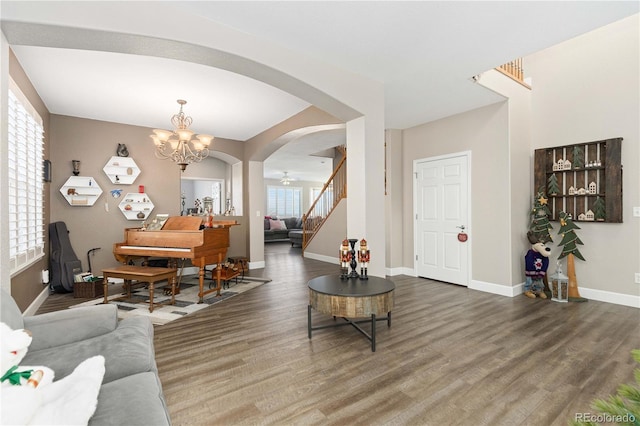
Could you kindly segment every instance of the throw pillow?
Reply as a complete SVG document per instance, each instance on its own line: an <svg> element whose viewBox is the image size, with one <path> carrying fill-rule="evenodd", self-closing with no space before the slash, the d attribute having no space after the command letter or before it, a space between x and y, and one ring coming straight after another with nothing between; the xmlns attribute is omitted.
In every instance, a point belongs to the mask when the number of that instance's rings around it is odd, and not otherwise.
<svg viewBox="0 0 640 426"><path fill-rule="evenodd" d="M270 230L281 230L282 228L281 222L278 220L269 219L270 225Z"/></svg>

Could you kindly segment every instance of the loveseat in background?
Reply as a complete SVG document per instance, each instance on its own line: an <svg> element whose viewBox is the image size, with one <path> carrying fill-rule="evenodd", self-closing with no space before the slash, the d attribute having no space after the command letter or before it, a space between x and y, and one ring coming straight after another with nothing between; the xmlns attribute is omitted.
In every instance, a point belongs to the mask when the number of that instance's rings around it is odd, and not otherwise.
<svg viewBox="0 0 640 426"><path fill-rule="evenodd" d="M302 230L302 218L293 217L285 218L279 218L267 216L264 220L264 242L290 242L289 233L292 230ZM281 223L284 223L284 228L282 227Z"/></svg>

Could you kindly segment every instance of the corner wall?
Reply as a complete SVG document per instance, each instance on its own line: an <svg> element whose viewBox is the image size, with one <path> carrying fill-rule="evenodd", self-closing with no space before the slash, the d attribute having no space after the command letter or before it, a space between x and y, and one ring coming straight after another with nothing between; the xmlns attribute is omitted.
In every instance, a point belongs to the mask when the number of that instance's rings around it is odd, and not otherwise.
<svg viewBox="0 0 640 426"><path fill-rule="evenodd" d="M512 283L510 259L512 255L510 248L511 232L509 227L511 210L510 205L509 183L508 106L506 102L496 104L449 117L412 128L403 131L403 150L402 155L403 183L403 267L413 271L415 254L413 248L414 233L413 206L413 160L471 150L471 224L467 230L471 252L472 281L511 288ZM509 292L510 288L505 288L501 292Z"/></svg>
<svg viewBox="0 0 640 426"><path fill-rule="evenodd" d="M640 307L640 285L634 282L634 273L640 272L640 218L632 216L632 208L640 205L640 64L639 15L635 15L525 58L525 65L533 80L532 102L533 120L533 149L622 137L623 189L623 223L592 223L580 222L577 234L585 244L579 247L587 262L575 261L580 291L583 297ZM551 264L554 264L559 252L558 223L553 223L552 235L554 239Z"/></svg>

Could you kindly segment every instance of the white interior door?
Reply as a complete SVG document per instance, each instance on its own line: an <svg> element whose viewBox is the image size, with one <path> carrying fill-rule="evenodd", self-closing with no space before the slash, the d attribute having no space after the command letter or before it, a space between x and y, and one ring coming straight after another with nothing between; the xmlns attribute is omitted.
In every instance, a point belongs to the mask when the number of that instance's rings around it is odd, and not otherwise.
<svg viewBox="0 0 640 426"><path fill-rule="evenodd" d="M418 276L467 286L469 278L469 241L461 242L457 235L463 230L468 234L469 230L468 195L469 197L468 166L469 159L467 154L460 154L451 157L416 161L414 166L415 186L415 234L416 250L415 269Z"/></svg>

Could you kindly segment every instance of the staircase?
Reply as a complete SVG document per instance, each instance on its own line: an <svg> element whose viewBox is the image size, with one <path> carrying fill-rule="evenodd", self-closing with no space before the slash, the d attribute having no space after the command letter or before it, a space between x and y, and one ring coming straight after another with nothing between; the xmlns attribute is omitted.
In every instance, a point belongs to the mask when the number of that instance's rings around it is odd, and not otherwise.
<svg viewBox="0 0 640 426"><path fill-rule="evenodd" d="M302 226L303 224L302 254L306 248L338 204L341 200L347 196L346 172L346 147L343 146L335 148L342 153L342 158L307 212L303 217Z"/></svg>
<svg viewBox="0 0 640 426"><path fill-rule="evenodd" d="M517 82L526 88L531 89L531 86L524 81L524 76L523 63L522 58L519 58L495 68L496 70Z"/></svg>

